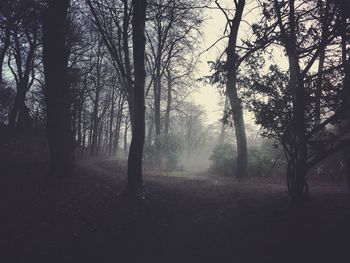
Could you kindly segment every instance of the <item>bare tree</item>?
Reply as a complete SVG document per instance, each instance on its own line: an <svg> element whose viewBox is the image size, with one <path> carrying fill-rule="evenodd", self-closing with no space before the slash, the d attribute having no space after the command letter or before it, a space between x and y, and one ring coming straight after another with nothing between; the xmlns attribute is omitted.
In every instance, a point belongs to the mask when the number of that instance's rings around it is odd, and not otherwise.
<svg viewBox="0 0 350 263"><path fill-rule="evenodd" d="M147 56L148 68L151 78L150 84L153 84L154 115L155 133L156 137L161 134L161 101L163 98L162 91L166 90L166 96L168 100L167 105L164 131L167 133L169 128L169 122L172 98L171 100L172 78L177 77L172 75L171 68L180 67L185 67L179 63L179 57L183 58L194 49L195 38L198 34L200 26L203 21L201 13L202 8L194 8L195 2L184 0L180 1L169 0L165 1L153 0L149 2L148 21L146 25L147 47ZM188 61L194 62L190 57L186 57ZM166 84L164 86L163 78ZM171 64L177 64L176 66Z"/></svg>
<svg viewBox="0 0 350 263"><path fill-rule="evenodd" d="M9 118L9 126L13 128L16 127L20 128L24 126L30 126L30 120L29 111L25 103L25 98L27 93L33 84L35 77L35 65L36 51L39 44L39 19L36 10L38 7L34 0L30 5L20 2L17 7L18 8L17 13L22 12L18 16L10 32L10 37L11 43L9 47L8 61L8 65L14 77L16 85L16 94L14 102ZM21 11L21 8L28 8L26 12Z"/></svg>

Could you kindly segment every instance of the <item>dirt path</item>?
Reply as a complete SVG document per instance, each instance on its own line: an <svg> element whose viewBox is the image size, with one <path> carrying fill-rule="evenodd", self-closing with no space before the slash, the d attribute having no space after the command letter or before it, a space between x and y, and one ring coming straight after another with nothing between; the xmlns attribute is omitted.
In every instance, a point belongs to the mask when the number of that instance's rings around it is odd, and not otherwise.
<svg viewBox="0 0 350 263"><path fill-rule="evenodd" d="M348 247L350 243L350 201L346 186L312 186L311 199L307 206L297 211L291 208L283 184L272 184L264 182L237 182L229 178L192 176L188 178L171 177L151 175L146 176L145 181L151 194L148 200L140 202L125 199L121 195L125 182L125 168L119 164L98 162L80 167L76 178L61 180L48 177L45 173L45 164L13 167L1 176L0 188L1 222L0 257L2 262L160 262L164 263L181 262L349 262Z"/></svg>

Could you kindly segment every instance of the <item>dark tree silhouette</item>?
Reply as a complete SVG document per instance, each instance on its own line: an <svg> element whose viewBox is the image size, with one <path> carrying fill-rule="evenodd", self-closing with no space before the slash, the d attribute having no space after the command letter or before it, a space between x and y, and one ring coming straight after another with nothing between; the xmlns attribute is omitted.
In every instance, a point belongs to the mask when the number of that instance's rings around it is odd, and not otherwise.
<svg viewBox="0 0 350 263"><path fill-rule="evenodd" d="M252 98L252 109L255 113L257 123L262 125L265 130L262 135L275 138L283 147L287 162L287 182L290 196L295 203L300 204L308 198L308 186L306 178L308 171L329 156L346 148L350 142L348 138L350 127L347 116L348 108L347 77L346 48L341 48L339 41L348 37L341 37L341 10L347 10L336 2L328 1L324 3L319 1L310 1L303 7L292 0L276 1L265 1L264 10L265 21L277 25L279 29L276 40L282 44L289 63L288 72L283 72L278 65L272 64L269 69L269 74L262 75L253 69L258 64L256 59L251 61L252 67L250 89L247 99ZM253 98L253 93L265 96L263 100ZM331 54L337 47L338 56L335 60ZM318 66L316 73L311 70L317 60ZM346 25L343 31L344 34L348 34ZM304 7L311 12L302 12ZM343 77L343 83L339 80Z"/></svg>
<svg viewBox="0 0 350 263"><path fill-rule="evenodd" d="M8 12L5 29L4 43L0 57L0 64L6 54L7 60L7 64L14 78L16 86L16 94L9 118L9 126L13 128L27 128L31 125L29 110L25 103L27 93L33 84L35 75L36 59L36 51L39 45L39 27L40 27L38 10L40 10L40 6L38 1L16 1L10 5L10 3L4 4Z"/></svg>
<svg viewBox="0 0 350 263"><path fill-rule="evenodd" d="M146 0L132 0L133 12L133 16L132 20L133 32L132 38L133 42L133 49L134 71L135 76L134 95L134 125L128 160L128 180L126 192L131 195L144 195L144 191L142 173L142 163L143 149L145 137L145 79L146 75L145 66L145 31L146 9Z"/></svg>
<svg viewBox="0 0 350 263"><path fill-rule="evenodd" d="M74 168L74 146L71 129L70 106L70 94L67 70L69 54L66 44L66 26L67 10L69 6L69 0L50 0L44 13L43 22L43 60L45 76L45 89L47 113L47 132L51 161L51 169L53 173L63 176L73 173Z"/></svg>

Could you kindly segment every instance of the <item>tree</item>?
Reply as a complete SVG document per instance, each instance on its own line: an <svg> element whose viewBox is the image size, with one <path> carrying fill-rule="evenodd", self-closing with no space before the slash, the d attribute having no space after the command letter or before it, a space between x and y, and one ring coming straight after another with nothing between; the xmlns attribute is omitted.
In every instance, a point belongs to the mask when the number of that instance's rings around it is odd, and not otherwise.
<svg viewBox="0 0 350 263"><path fill-rule="evenodd" d="M131 130L133 130L134 122L134 91L135 80L132 71L132 67L133 67L130 54L130 39L131 13L132 9L128 0L121 1L115 0L111 1L103 0L85 0L90 10L93 17L93 21L109 53L120 83L121 90L127 100L129 108L131 125Z"/></svg>
<svg viewBox="0 0 350 263"><path fill-rule="evenodd" d="M196 63L187 54L193 51L195 43L195 37L198 36L199 28L203 21L201 13L202 9L194 6L195 2L184 0L179 1L171 0L154 0L149 1L148 16L148 20L146 25L147 47L147 58L149 75L151 76L150 85L153 85L154 114L155 132L157 138L161 133L161 103L163 90L167 90L167 105L164 132L168 134L169 126L169 122L172 98L172 79L180 76L172 76L171 68L186 68L186 63L179 63L180 60L186 58L188 62ZM179 75L187 76L180 73ZM165 79L166 85L163 82ZM191 67L187 67L189 70Z"/></svg>
<svg viewBox="0 0 350 263"><path fill-rule="evenodd" d="M340 21L341 25L340 27L342 58L342 66L344 75L343 84L343 88L341 96L341 102L342 106L345 110L344 114L344 118L348 123L350 119L349 105L350 107L350 50L348 46L350 42L350 26L347 21L350 17L349 13L350 11L350 5L348 2L340 0L339 2L340 10ZM347 176L349 189L350 189L350 150L349 146L346 150L345 148L343 152L344 159L348 172Z"/></svg>
<svg viewBox="0 0 350 263"><path fill-rule="evenodd" d="M288 62L288 71L284 71L277 65L271 64L268 70L268 74L259 72L262 66L257 66L257 60L253 59L250 64L255 64L251 69L248 97L252 99L251 109L255 112L257 123L262 125L264 129L263 135L274 138L280 142L283 147L287 161L287 183L290 196L295 203L300 204L308 197L308 185L306 181L306 177L308 170L329 156L346 147L350 143L347 137L350 130L349 123L343 119L347 108L343 103L339 103L344 94L345 86L340 80L344 67L338 58L333 58L332 54L341 48L338 29L340 19L336 19L339 8L339 4L329 2L326 15L322 5L317 1L310 1L297 6L294 0L284 1L275 0L272 4L266 1L263 6L264 20L278 25L279 31L275 31L278 37L276 42L283 45ZM313 64L318 60L319 64L316 72L312 72ZM323 28L321 36L315 28ZM323 18L327 15L327 21Z"/></svg>
<svg viewBox="0 0 350 263"><path fill-rule="evenodd" d="M238 95L237 87L238 57L236 49L237 45L237 37L245 5L245 0L240 0L238 1L234 1L235 5L235 14L233 19L229 19L226 12L216 0L215 3L226 16L229 29L228 43L225 51L226 53L226 62L223 68L226 76L226 92L229 99L236 137L237 145L237 177L247 177L247 171L248 158L247 153L247 143L244 124L242 104L241 100Z"/></svg>
<svg viewBox="0 0 350 263"><path fill-rule="evenodd" d="M243 111L243 102L238 90L240 82L240 68L242 63L250 60L252 55L268 47L275 38L273 34L276 25L264 25L264 27L259 27L255 24L249 25L249 30L253 32L258 31L258 38L254 40L254 34L244 39L238 40L238 36L241 25L242 18L246 4L245 0L234 1L234 14L232 18L230 14L231 9L222 7L218 0L215 1L218 8L224 15L226 19L226 24L223 37L218 40L210 47L206 51L223 39L228 39L227 45L224 54L226 54L226 61L221 61L222 54L216 62L209 62L214 73L210 76L203 78L213 84L218 84L219 88L224 88L224 93L228 98L230 106L230 110L225 113L223 120L225 122L229 121L228 117L232 117L233 124L235 132L237 148L237 169L236 173L238 177L243 177L247 176L248 170L247 171L248 159L247 143ZM256 8L256 6L246 12L249 13Z"/></svg>
<svg viewBox="0 0 350 263"><path fill-rule="evenodd" d="M132 36L133 44L133 50L134 72L135 77L134 100L134 127L130 147L128 159L128 173L127 194L144 196L145 192L142 175L142 163L143 149L145 137L145 80L146 76L145 65L145 45L146 41L145 34L146 6L146 0L132 0L133 12L132 22L133 30Z"/></svg>
<svg viewBox="0 0 350 263"><path fill-rule="evenodd" d="M66 44L66 26L67 12L69 5L69 0L50 0L44 12L43 21L43 60L45 76L45 87L47 118L47 132L51 163L51 171L55 174L63 176L71 174L74 170L74 142L71 127L70 104L70 93L68 81L68 75L67 71L69 54Z"/></svg>
<svg viewBox="0 0 350 263"><path fill-rule="evenodd" d="M190 159L195 152L195 151L199 149L205 141L207 132L207 127L204 126L204 122L206 117L205 113L200 106L192 103L185 103L183 106L183 112L179 113L179 119L178 121L181 128L178 132L183 139L184 144L186 153L186 158Z"/></svg>
<svg viewBox="0 0 350 263"><path fill-rule="evenodd" d="M13 8L15 13L12 18L15 19L9 30L11 44L8 47L8 66L14 77L16 85L16 94L13 106L9 118L9 126L13 128L22 128L25 126L30 126L30 120L29 111L25 103L25 98L27 93L33 84L34 80L35 72L36 51L39 44L39 16L37 12L39 5L36 1L29 2L25 1L18 1ZM9 18L8 23L12 20ZM12 61L13 58L14 64Z"/></svg>
<svg viewBox="0 0 350 263"><path fill-rule="evenodd" d="M0 51L0 83L2 82L3 78L3 66L6 54L11 43L11 32L13 25L14 27L15 16L13 10L12 10L10 1L2 1L0 4L0 26L1 30L0 37L1 42Z"/></svg>

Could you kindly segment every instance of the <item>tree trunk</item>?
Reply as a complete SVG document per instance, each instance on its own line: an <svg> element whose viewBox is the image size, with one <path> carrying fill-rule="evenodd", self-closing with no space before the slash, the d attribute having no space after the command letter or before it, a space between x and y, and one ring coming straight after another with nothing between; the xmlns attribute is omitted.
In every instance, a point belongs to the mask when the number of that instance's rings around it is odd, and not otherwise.
<svg viewBox="0 0 350 263"><path fill-rule="evenodd" d="M300 203L307 198L308 192L308 187L305 179L307 171L306 161L307 157L307 144L305 118L305 89L299 63L299 58L297 52L297 45L295 19L294 0L289 0L289 32L287 33L282 22L281 13L277 0L275 0L275 8L277 12L278 22L282 35L282 41L287 53L290 74L288 87L291 91L293 99L293 117L287 137L290 139L284 143L289 145L290 149L288 159L288 165L287 176L289 184L289 193L291 198L294 203Z"/></svg>
<svg viewBox="0 0 350 263"><path fill-rule="evenodd" d="M21 79L17 87L17 90L13 107L12 108L9 118L9 127L22 129L29 128L31 125L31 118L29 112L29 110L26 105L25 102L26 95L29 89L29 80L25 78Z"/></svg>
<svg viewBox="0 0 350 263"><path fill-rule="evenodd" d="M111 102L111 106L109 124L109 132L108 136L109 140L108 147L108 155L111 156L113 151L113 129L114 117L115 99L115 90L113 90L112 95Z"/></svg>
<svg viewBox="0 0 350 263"><path fill-rule="evenodd" d="M148 127L147 140L146 142L148 146L151 146L152 144L153 129L154 125L154 114L152 111L150 114L150 117L148 121ZM151 111L153 110L151 109L150 109Z"/></svg>
<svg viewBox="0 0 350 263"><path fill-rule="evenodd" d="M172 100L172 80L171 73L169 69L167 69L167 103L165 119L165 124L164 133L167 134L169 133L170 121L170 116Z"/></svg>
<svg viewBox="0 0 350 263"><path fill-rule="evenodd" d="M93 118L93 112L91 112L90 122L89 133L88 143L88 147L91 147L92 142L93 130L93 123L94 125ZM91 148L90 150L90 155L91 153Z"/></svg>
<svg viewBox="0 0 350 263"><path fill-rule="evenodd" d="M143 150L145 135L145 79L146 75L145 68L145 33L146 7L146 0L132 0L133 10L133 17L132 21L133 29L133 52L135 83L134 88L135 102L134 107L135 111L134 120L134 126L128 159L128 179L126 191L129 194L138 196L143 195L144 191L142 173L142 162Z"/></svg>
<svg viewBox="0 0 350 263"><path fill-rule="evenodd" d="M50 1L43 18L43 60L45 76L45 90L47 109L47 132L51 163L51 170L54 174L58 174L62 176L71 174L74 170L74 139L71 131L70 104L70 92L68 82L68 77L67 70L69 53L66 44L66 24L67 12L69 4L69 0L57 0Z"/></svg>
<svg viewBox="0 0 350 263"><path fill-rule="evenodd" d="M226 134L225 129L226 131L225 123L222 123L221 125L221 129L219 139L219 144L224 144L225 142L225 132ZM228 108L228 98L226 95L225 100L224 109L225 115Z"/></svg>
<svg viewBox="0 0 350 263"><path fill-rule="evenodd" d="M340 32L341 36L342 56L342 62L344 75L343 84L343 88L341 94L341 105L343 113L344 119L350 122L350 111L349 107L350 103L350 55L349 48L346 47L349 45L350 33L346 27L346 20L350 17L349 13L350 9L350 4L345 1L343 1L340 6L341 12L341 23ZM350 191L350 147L347 147L343 152L343 158L345 165L347 169L347 180Z"/></svg>
<svg viewBox="0 0 350 263"><path fill-rule="evenodd" d="M320 50L320 56L318 68L318 73L319 75L316 81L315 102L315 126L316 126L320 125L321 121L321 100L322 90L323 76L321 72L322 72L324 68L325 54L325 48L322 48L321 52Z"/></svg>
<svg viewBox="0 0 350 263"><path fill-rule="evenodd" d="M82 142L83 139L82 130L84 128L83 119L83 114L84 100L85 102L83 91L80 91L79 102L77 114L78 114L78 118L77 137L77 144L80 148L82 152L83 143Z"/></svg>
<svg viewBox="0 0 350 263"><path fill-rule="evenodd" d="M295 49L290 49L287 53L289 60L290 75L289 88L293 91L294 95L293 104L293 122L291 130L292 138L292 146L293 152L291 157L293 165L291 175L293 177L292 184L292 190L290 193L292 200L298 202L302 201L306 196L305 188L306 184L305 179L307 170L306 169L307 147L306 133L305 120L305 94L303 82L301 78L301 74L298 61L296 55Z"/></svg>
<svg viewBox="0 0 350 263"><path fill-rule="evenodd" d="M118 107L118 111L116 123L114 139L113 146L113 153L116 157L117 153L119 144L120 133L122 117L123 116L124 98L122 97L119 98Z"/></svg>
<svg viewBox="0 0 350 263"><path fill-rule="evenodd" d="M128 126L129 128L128 124L129 126L128 122L128 118L125 119L124 135L124 156L127 156L128 152L128 146L127 148L128 142L127 138L128 132Z"/></svg>
<svg viewBox="0 0 350 263"><path fill-rule="evenodd" d="M232 22L228 45L226 51L227 57L226 68L227 72L226 89L227 94L230 102L236 137L237 143L237 177L246 177L248 172L247 171L247 164L248 160L247 151L247 142L246 138L244 121L243 116L242 104L240 98L238 97L236 81L237 75L237 59L238 57L236 53L237 36L245 4L245 0L239 0L236 9L235 16Z"/></svg>
<svg viewBox="0 0 350 263"><path fill-rule="evenodd" d="M101 152L101 143L102 145L102 149L103 147L103 141L102 143L103 137L103 123L104 125L103 121L100 121L99 123L97 141L96 155L100 154Z"/></svg>
<svg viewBox="0 0 350 263"><path fill-rule="evenodd" d="M315 126L316 126L320 125L321 121L321 98L322 92L323 74L325 58L325 53L326 45L323 45L320 51L318 69L318 74L319 74L316 81L315 102ZM323 42L327 38L328 34L328 25L327 27L328 19L329 0L326 1L326 5L327 6L323 7L323 3L324 2L320 1L318 3L322 17L321 19L322 27L322 34L321 38Z"/></svg>
<svg viewBox="0 0 350 263"><path fill-rule="evenodd" d="M3 65L6 53L10 45L11 40L10 37L10 22L7 22L5 32L5 37L4 42L1 48L0 55L0 83L1 83L3 79L2 68L3 70Z"/></svg>
<svg viewBox="0 0 350 263"><path fill-rule="evenodd" d="M98 135L99 123L98 109L99 111L99 88L97 88L96 94L94 102L94 107L92 117L93 126L92 133L91 153L92 156L96 155L97 153Z"/></svg>
<svg viewBox="0 0 350 263"><path fill-rule="evenodd" d="M154 109L155 119L154 117L155 125L155 129L156 137L160 136L161 130L161 115L160 111L161 91L161 69L162 47L162 37L161 33L158 28L157 35L157 51L155 59L155 63L154 88ZM156 141L156 147L158 147L157 140Z"/></svg>
<svg viewBox="0 0 350 263"><path fill-rule="evenodd" d="M82 146L82 109L80 105L79 108L77 115L78 114L77 133L77 144L80 149Z"/></svg>
<svg viewBox="0 0 350 263"><path fill-rule="evenodd" d="M154 81L154 115L155 129L156 137L160 135L161 131L161 128L160 121L161 123L160 104L161 91L160 86L160 80L156 77Z"/></svg>
<svg viewBox="0 0 350 263"><path fill-rule="evenodd" d="M25 104L25 100L26 94L25 88L22 88L22 84L18 86L16 94L14 104L9 117L9 127L14 128L24 128L29 121L28 118L29 118L28 113L26 110L27 108Z"/></svg>
<svg viewBox="0 0 350 263"><path fill-rule="evenodd" d="M82 156L85 152L86 135L87 129L83 123L83 131L82 136L81 151Z"/></svg>

